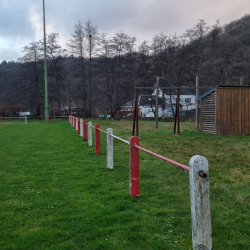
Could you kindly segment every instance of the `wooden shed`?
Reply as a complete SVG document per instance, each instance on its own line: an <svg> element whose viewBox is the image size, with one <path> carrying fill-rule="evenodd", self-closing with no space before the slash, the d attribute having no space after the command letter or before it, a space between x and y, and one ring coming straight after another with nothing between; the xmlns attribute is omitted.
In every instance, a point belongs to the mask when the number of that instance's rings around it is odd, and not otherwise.
<svg viewBox="0 0 250 250"><path fill-rule="evenodd" d="M224 86L220 85L199 97L200 107L200 130L206 132L218 135L246 135L250 134L250 86L247 87L243 86Z"/></svg>

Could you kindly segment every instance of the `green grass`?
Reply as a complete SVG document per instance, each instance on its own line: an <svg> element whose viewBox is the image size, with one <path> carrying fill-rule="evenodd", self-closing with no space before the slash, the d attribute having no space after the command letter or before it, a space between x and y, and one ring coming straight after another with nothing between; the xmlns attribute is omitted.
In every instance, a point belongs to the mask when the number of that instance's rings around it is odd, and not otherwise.
<svg viewBox="0 0 250 250"><path fill-rule="evenodd" d="M28 121L28 126L21 122L5 123L0 128L0 249L144 249L192 249L189 182L189 173L140 151L140 197L134 198L129 196L129 152L127 144L114 139L114 170L109 170L106 166L106 136L101 132L101 155L95 155L94 147L89 147L69 124L67 120L63 121L52 120L50 126L41 121ZM155 131L153 122L141 121L139 135L141 146L186 165L192 156L198 154L206 157L210 165L210 187L213 242L213 249L250 249L250 176L249 172L250 146L249 136L216 136L199 132L194 129L194 123L181 123L181 136L173 135L173 124L164 122L159 123L160 130ZM127 140L131 137L132 121L100 121L92 120L93 125L99 122L102 129L113 128L114 134Z"/></svg>

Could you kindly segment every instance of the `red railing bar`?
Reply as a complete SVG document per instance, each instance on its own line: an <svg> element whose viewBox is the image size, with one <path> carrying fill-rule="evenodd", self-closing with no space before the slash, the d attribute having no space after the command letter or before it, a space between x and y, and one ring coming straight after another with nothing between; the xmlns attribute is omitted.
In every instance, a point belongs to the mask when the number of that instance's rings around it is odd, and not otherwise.
<svg viewBox="0 0 250 250"><path fill-rule="evenodd" d="M106 134L107 134L107 132L99 128L98 129L98 130Z"/></svg>
<svg viewBox="0 0 250 250"><path fill-rule="evenodd" d="M156 157L163 160L168 162L172 164L185 170L189 171L189 167L185 165L181 164L177 162L162 156L146 149L141 147L136 144L132 145L136 148L137 148L143 151Z"/></svg>

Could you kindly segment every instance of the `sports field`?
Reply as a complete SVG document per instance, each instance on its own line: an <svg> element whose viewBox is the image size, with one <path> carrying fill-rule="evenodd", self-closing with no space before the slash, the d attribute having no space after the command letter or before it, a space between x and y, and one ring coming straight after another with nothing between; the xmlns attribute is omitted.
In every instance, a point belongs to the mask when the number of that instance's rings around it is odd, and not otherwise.
<svg viewBox="0 0 250 250"><path fill-rule="evenodd" d="M106 169L106 135L101 132L101 154L96 156L94 147L88 147L88 143L80 137L67 120L51 120L51 124L47 125L42 121L29 121L26 126L23 121L4 122L0 129L0 249L108 249L134 249L192 249L189 173L140 151L140 197L134 198L129 195L129 145L114 139L114 170ZM216 136L196 131L194 123L181 123L181 136L173 135L173 123L160 122L157 132L154 128L154 122L141 121L139 135L141 146L186 165L193 155L202 155L208 159L210 167L210 187L213 245L213 249L250 249L250 136ZM115 135L127 140L131 137L132 121L118 121L92 120L92 125L99 123L102 129L112 128Z"/></svg>

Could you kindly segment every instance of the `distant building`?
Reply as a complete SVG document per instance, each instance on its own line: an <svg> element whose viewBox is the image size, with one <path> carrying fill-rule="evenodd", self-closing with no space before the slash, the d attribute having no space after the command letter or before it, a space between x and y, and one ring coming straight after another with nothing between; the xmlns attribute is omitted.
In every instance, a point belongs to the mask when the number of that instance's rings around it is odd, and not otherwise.
<svg viewBox="0 0 250 250"><path fill-rule="evenodd" d="M19 117L30 116L30 112L26 111L27 112L17 112L17 113Z"/></svg>
<svg viewBox="0 0 250 250"><path fill-rule="evenodd" d="M176 103L177 97L177 93L176 89L166 89L162 90L160 89L158 93L158 117L172 117L175 112ZM139 115L142 117L155 117L156 93L156 88L152 94L153 95L139 95L138 98ZM196 109L195 94L187 88L180 88L180 111L192 111ZM135 99L133 99L121 106L121 111L133 112L135 104Z"/></svg>

